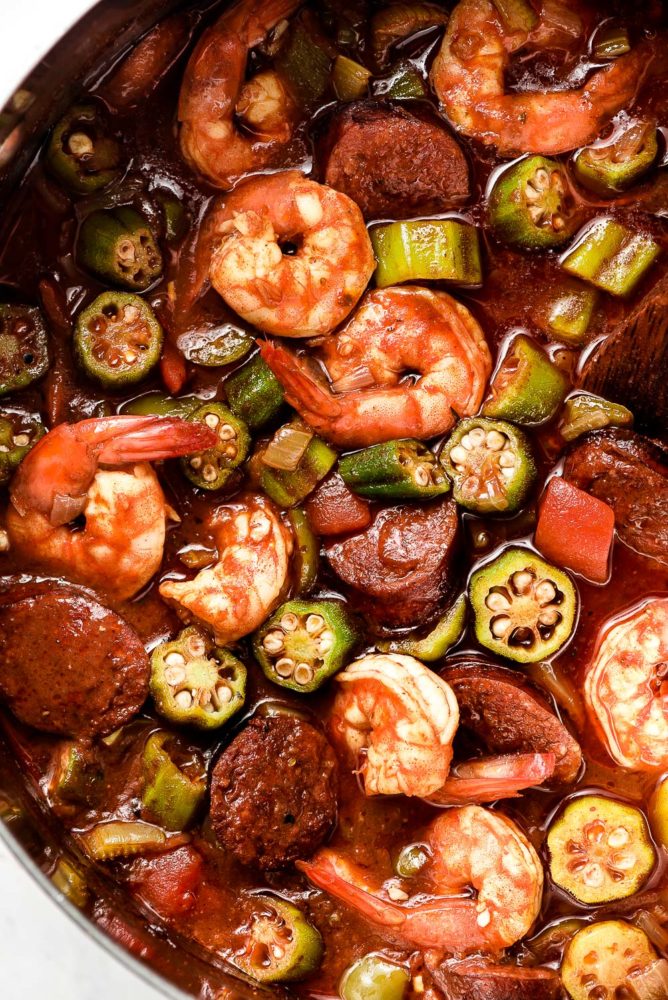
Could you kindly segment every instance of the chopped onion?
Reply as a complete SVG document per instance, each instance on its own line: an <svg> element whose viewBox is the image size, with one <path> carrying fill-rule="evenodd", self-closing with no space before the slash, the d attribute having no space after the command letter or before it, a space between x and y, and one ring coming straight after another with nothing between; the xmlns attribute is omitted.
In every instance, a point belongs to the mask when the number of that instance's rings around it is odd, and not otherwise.
<svg viewBox="0 0 668 1000"><path fill-rule="evenodd" d="M630 973L622 985L630 991L631 996L640 1000L664 1000L668 995L668 961L664 959L658 959L641 970Z"/></svg>
<svg viewBox="0 0 668 1000"><path fill-rule="evenodd" d="M535 683L549 692L554 698L558 705L568 713L579 729L585 728L585 713L583 703L580 695L571 681L560 668L551 663L545 662L525 665L526 671Z"/></svg>
<svg viewBox="0 0 668 1000"><path fill-rule="evenodd" d="M368 367L364 365L361 365L352 372L343 376L332 383L331 388L336 393L344 393L369 388L376 384L374 379Z"/></svg>
<svg viewBox="0 0 668 1000"><path fill-rule="evenodd" d="M262 456L262 461L264 465L283 471L295 471L304 455L313 437L313 433L302 428L292 425L286 425L278 430Z"/></svg>
<svg viewBox="0 0 668 1000"><path fill-rule="evenodd" d="M656 947L664 954L668 954L668 932L653 913L647 910L640 910L635 918L635 922L644 932Z"/></svg>

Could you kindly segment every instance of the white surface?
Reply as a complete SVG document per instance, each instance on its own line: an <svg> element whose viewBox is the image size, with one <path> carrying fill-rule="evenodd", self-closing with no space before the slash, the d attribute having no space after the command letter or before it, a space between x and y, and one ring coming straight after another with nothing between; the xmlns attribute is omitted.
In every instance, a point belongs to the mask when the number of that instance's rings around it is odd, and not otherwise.
<svg viewBox="0 0 668 1000"><path fill-rule="evenodd" d="M94 942L57 907L0 843L0 967L2 979L1 1000L26 1000L38 997L48 1000L162 1000L163 995L152 989Z"/></svg>

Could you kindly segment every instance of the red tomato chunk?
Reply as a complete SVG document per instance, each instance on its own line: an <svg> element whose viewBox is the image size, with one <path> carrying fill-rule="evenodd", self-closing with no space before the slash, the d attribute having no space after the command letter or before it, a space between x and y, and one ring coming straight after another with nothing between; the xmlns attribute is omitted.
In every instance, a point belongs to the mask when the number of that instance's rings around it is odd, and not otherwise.
<svg viewBox="0 0 668 1000"><path fill-rule="evenodd" d="M561 478L552 478L541 500L539 517L535 535L535 545L548 560L577 573L594 582L605 583L609 574L609 558L614 536L615 519L613 510L609 505L572 485Z"/></svg>

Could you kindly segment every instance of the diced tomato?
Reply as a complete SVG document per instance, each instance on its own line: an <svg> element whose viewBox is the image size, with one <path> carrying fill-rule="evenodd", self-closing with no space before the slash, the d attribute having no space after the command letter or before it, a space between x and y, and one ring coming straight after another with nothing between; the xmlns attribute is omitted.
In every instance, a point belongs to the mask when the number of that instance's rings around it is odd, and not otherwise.
<svg viewBox="0 0 668 1000"><path fill-rule="evenodd" d="M311 528L315 534L326 536L361 531L371 523L372 517L369 503L350 491L338 473L331 473L306 500L305 509Z"/></svg>
<svg viewBox="0 0 668 1000"><path fill-rule="evenodd" d="M164 344L162 354L160 361L160 370L163 382L168 392L172 395L179 393L185 383L187 375L186 362L181 352L166 338Z"/></svg>
<svg viewBox="0 0 668 1000"><path fill-rule="evenodd" d="M135 891L156 913L167 919L179 916L189 911L196 901L198 889L203 879L203 864L201 856L193 847L187 845L149 859L143 859L136 864L132 874L132 881Z"/></svg>
<svg viewBox="0 0 668 1000"><path fill-rule="evenodd" d="M552 478L541 500L538 522L535 535L535 544L545 557L560 566L570 569L592 581L602 583L609 577L609 558L614 536L615 519L613 510L609 505L572 485L562 478Z"/></svg>

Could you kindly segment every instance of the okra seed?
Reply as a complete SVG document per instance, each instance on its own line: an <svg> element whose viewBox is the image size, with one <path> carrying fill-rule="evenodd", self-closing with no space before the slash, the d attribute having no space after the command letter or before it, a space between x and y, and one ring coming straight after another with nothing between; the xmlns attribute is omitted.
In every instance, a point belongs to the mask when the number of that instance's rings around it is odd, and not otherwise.
<svg viewBox="0 0 668 1000"><path fill-rule="evenodd" d="M466 451L470 451L473 447L470 434L465 434L461 439L460 444Z"/></svg>
<svg viewBox="0 0 668 1000"><path fill-rule="evenodd" d="M284 656L275 663L275 670L278 675L283 678L288 678L292 676L295 668L295 664L293 660Z"/></svg>
<svg viewBox="0 0 668 1000"><path fill-rule="evenodd" d="M334 634L330 631L324 631L318 639L317 646L318 652L323 655L331 650L334 644Z"/></svg>
<svg viewBox="0 0 668 1000"><path fill-rule="evenodd" d="M508 479L512 478L514 476L515 472L514 468L510 467L502 467L501 472L504 477Z"/></svg>
<svg viewBox="0 0 668 1000"><path fill-rule="evenodd" d="M186 659L180 652L172 651L166 655L164 661L167 666L171 667L175 666L180 667L185 667Z"/></svg>
<svg viewBox="0 0 668 1000"><path fill-rule="evenodd" d="M626 852L624 853L612 855L612 861L616 868L622 871L630 871L636 864L636 856L630 852Z"/></svg>
<svg viewBox="0 0 668 1000"><path fill-rule="evenodd" d="M174 665L166 668L164 675L165 679L170 686L175 687L183 683L186 678L186 672L185 667Z"/></svg>
<svg viewBox="0 0 668 1000"><path fill-rule="evenodd" d="M629 832L623 827L619 827L612 831L611 831L607 839L607 843L611 848L616 849L625 846L629 840Z"/></svg>
<svg viewBox="0 0 668 1000"><path fill-rule="evenodd" d="M297 665L294 672L294 678L297 683L303 686L311 682L313 678L314 674L313 670L309 664L302 662Z"/></svg>
<svg viewBox="0 0 668 1000"><path fill-rule="evenodd" d="M138 356L136 352L131 350L125 351L124 359L127 364L131 364L135 362Z"/></svg>
<svg viewBox="0 0 668 1000"><path fill-rule="evenodd" d="M236 432L234 428L228 423L223 423L220 428L219 433L219 438L223 441L228 441L234 439L236 436Z"/></svg>
<svg viewBox="0 0 668 1000"><path fill-rule="evenodd" d="M602 886L605 878L603 870L599 864L592 863L588 865L583 869L582 876L582 880L584 884L590 887L595 888Z"/></svg>
<svg viewBox="0 0 668 1000"><path fill-rule="evenodd" d="M528 203L530 205L534 204L539 198L539 193L532 183L528 181L525 187L525 196Z"/></svg>
<svg viewBox="0 0 668 1000"><path fill-rule="evenodd" d="M220 418L214 413L209 413L205 416L204 421L205 423L210 429L215 430L218 426L220 422Z"/></svg>
<svg viewBox="0 0 668 1000"><path fill-rule="evenodd" d="M516 464L516 456L514 452L510 450L505 450L499 457L499 464L502 469L507 468L513 468Z"/></svg>
<svg viewBox="0 0 668 1000"><path fill-rule="evenodd" d="M425 487L430 484L431 479L430 472L426 466L417 466L414 472L414 480L418 486Z"/></svg>
<svg viewBox="0 0 668 1000"><path fill-rule="evenodd" d="M482 428L476 427L471 430L468 436L470 440L471 447L476 448L483 445L486 437L485 432Z"/></svg>
<svg viewBox="0 0 668 1000"><path fill-rule="evenodd" d="M181 709L189 709L192 704L192 697L189 691L184 690L177 693L174 699L176 706Z"/></svg>
<svg viewBox="0 0 668 1000"><path fill-rule="evenodd" d="M213 714L215 711L215 707L210 701L205 704L202 707L205 712L209 714Z"/></svg>
<svg viewBox="0 0 668 1000"><path fill-rule="evenodd" d="M68 147L69 151L75 158L79 159L92 153L94 149L94 144L89 136L82 132L73 132L68 139Z"/></svg>
<svg viewBox="0 0 668 1000"><path fill-rule="evenodd" d="M201 456L195 456L190 459L190 464L191 468L197 471L201 468L203 464L203 460Z"/></svg>
<svg viewBox="0 0 668 1000"><path fill-rule="evenodd" d="M292 612L287 612L282 617L280 621L281 628L286 632L292 633L296 631L299 625L299 620L296 614Z"/></svg>
<svg viewBox="0 0 668 1000"><path fill-rule="evenodd" d="M194 657L202 657L206 651L206 645L203 639L197 636L192 636L188 642L187 647L189 653Z"/></svg>
<svg viewBox="0 0 668 1000"><path fill-rule="evenodd" d="M456 466L465 465L468 459L467 450L460 445L456 445L450 452L450 459Z"/></svg>
<svg viewBox="0 0 668 1000"><path fill-rule="evenodd" d="M0 454L5 454L9 453L10 449L8 446L4 445L0 445Z"/></svg>
<svg viewBox="0 0 668 1000"><path fill-rule="evenodd" d="M267 633L263 640L263 647L266 651L268 653L272 655L282 652L284 648L284 633L278 630Z"/></svg>
<svg viewBox="0 0 668 1000"><path fill-rule="evenodd" d="M305 629L308 634L315 637L321 633L325 625L325 620L323 616L318 614L311 614L307 616L305 623Z"/></svg>
<svg viewBox="0 0 668 1000"><path fill-rule="evenodd" d="M525 594L529 591L533 582L533 575L529 572L525 570L516 572L511 576L511 584L516 593L520 595Z"/></svg>
<svg viewBox="0 0 668 1000"><path fill-rule="evenodd" d="M552 582L548 580L543 580L535 587L535 598L542 604L547 604L552 602L555 598L557 593L556 588Z"/></svg>
<svg viewBox="0 0 668 1000"><path fill-rule="evenodd" d="M510 606L510 601L503 594L496 592L491 592L486 596L485 603L488 609L494 612L506 611Z"/></svg>
<svg viewBox="0 0 668 1000"><path fill-rule="evenodd" d="M0 529L0 553L7 553L10 549L10 542L8 533L5 529Z"/></svg>
<svg viewBox="0 0 668 1000"><path fill-rule="evenodd" d="M140 314L139 310L136 306L130 305L125 305L123 312L124 318L127 322L134 323L138 319Z"/></svg>
<svg viewBox="0 0 668 1000"><path fill-rule="evenodd" d="M507 633L511 625L511 620L509 616L501 615L491 620L490 624L492 633L495 638L503 638Z"/></svg>
<svg viewBox="0 0 668 1000"><path fill-rule="evenodd" d="M548 172L543 168L539 168L534 175L533 182L536 188L540 191L546 190L550 182L550 178Z"/></svg>
<svg viewBox="0 0 668 1000"><path fill-rule="evenodd" d="M30 438L29 434L25 433L21 433L14 436L13 442L16 447L26 447L30 442Z"/></svg>
<svg viewBox="0 0 668 1000"><path fill-rule="evenodd" d="M232 698L232 691L230 687L226 684L222 684L217 686L216 690L216 694L220 703L225 704L230 702Z"/></svg>
<svg viewBox="0 0 668 1000"><path fill-rule="evenodd" d="M538 618L539 623L546 626L555 626L559 618L559 613L554 609L549 608L539 613Z"/></svg>
<svg viewBox="0 0 668 1000"><path fill-rule="evenodd" d="M486 446L493 451L500 451L507 445L508 441L507 436L496 430L490 430L487 435L486 440Z"/></svg>
<svg viewBox="0 0 668 1000"><path fill-rule="evenodd" d="M224 450L225 457L231 460L236 458L238 451L237 447L231 443L226 446Z"/></svg>
<svg viewBox="0 0 668 1000"><path fill-rule="evenodd" d="M213 465L209 464L203 468L202 473L202 477L205 482L211 483L216 479L218 474L216 469Z"/></svg>
<svg viewBox="0 0 668 1000"><path fill-rule="evenodd" d="M119 260L123 263L128 262L134 262L136 258L136 254L134 245L131 240L126 240L120 243L119 243L117 252Z"/></svg>

